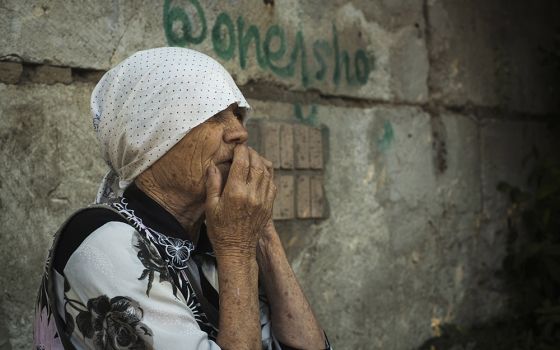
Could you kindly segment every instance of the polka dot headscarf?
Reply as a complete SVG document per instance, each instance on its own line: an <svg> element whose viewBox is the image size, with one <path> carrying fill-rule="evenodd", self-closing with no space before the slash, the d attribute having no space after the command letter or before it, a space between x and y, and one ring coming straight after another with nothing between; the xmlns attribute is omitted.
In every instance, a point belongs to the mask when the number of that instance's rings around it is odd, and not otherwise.
<svg viewBox="0 0 560 350"><path fill-rule="evenodd" d="M104 178L97 195L96 203L105 202L119 195L133 180L167 152L193 128L235 103L246 112L250 107L230 75L221 64L204 54L190 49L166 47L140 51L125 60L104 75L93 91L91 101L91 108L93 123L101 149L102 155L111 169Z"/></svg>

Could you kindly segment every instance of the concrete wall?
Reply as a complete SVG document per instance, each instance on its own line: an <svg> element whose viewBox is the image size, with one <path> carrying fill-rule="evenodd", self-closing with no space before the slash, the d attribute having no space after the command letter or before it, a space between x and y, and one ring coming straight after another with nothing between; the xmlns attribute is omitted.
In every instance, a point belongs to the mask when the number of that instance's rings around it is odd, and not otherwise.
<svg viewBox="0 0 560 350"><path fill-rule="evenodd" d="M501 316L506 311L506 292L497 277L504 254L506 203L494 188L500 179L522 185L527 171L520 162L533 146L556 157L558 146L547 123L558 111L558 29L554 27L560 13L557 2L493 1L394 0L226 1L172 0L150 1L8 1L0 2L0 238L0 287L0 349L29 349L35 294L52 233L71 211L90 202L105 168L98 155L89 117L89 96L101 73L139 49L172 45L195 48L218 58L232 73L253 106L256 120L309 125L324 130L324 169L325 219L282 220L277 223L294 268L334 346L338 349L413 349L435 333L441 323L449 322L464 326Z"/></svg>

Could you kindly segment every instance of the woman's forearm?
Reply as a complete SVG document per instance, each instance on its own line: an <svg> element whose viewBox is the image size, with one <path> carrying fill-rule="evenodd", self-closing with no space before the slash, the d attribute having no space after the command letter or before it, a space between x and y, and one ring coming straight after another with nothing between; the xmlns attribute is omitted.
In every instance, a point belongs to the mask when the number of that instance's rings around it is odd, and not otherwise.
<svg viewBox="0 0 560 350"><path fill-rule="evenodd" d="M258 287L258 266L255 258L225 257L217 257L219 286L219 297L220 307L219 326L220 330L217 342L220 347L227 350L232 349L261 349L261 334L259 316Z"/></svg>
<svg viewBox="0 0 560 350"><path fill-rule="evenodd" d="M276 189L266 165L256 151L248 148L244 142L234 146L232 163L224 186L221 173L217 166L213 164L208 169L206 184L206 192L205 215L207 227L207 233L215 253L218 269L219 299L220 307L218 344L224 349L233 350L258 349L262 347L260 325L258 291L258 267L256 259L256 250L258 235L271 216Z"/></svg>
<svg viewBox="0 0 560 350"><path fill-rule="evenodd" d="M302 349L323 349L325 345L324 334L312 311L311 307L304 294L287 259L279 238L271 224L267 229L274 230L263 235L259 242L258 259L261 274L270 304L272 328L275 336L283 344Z"/></svg>

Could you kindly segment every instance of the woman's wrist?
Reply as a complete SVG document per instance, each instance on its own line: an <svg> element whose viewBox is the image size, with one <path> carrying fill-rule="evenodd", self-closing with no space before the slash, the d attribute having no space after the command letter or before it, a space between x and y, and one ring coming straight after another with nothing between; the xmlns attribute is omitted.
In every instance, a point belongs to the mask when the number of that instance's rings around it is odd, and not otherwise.
<svg viewBox="0 0 560 350"><path fill-rule="evenodd" d="M271 224L266 226L260 236L257 247L257 261L262 272L270 273L274 266L284 263L287 264L285 253L280 239L273 225Z"/></svg>
<svg viewBox="0 0 560 350"><path fill-rule="evenodd" d="M268 249L280 247L283 246L277 232L271 219L265 226L261 232L258 242L259 249L265 248Z"/></svg>
<svg viewBox="0 0 560 350"><path fill-rule="evenodd" d="M214 238L210 239L216 260L226 260L233 263L242 263L256 259L256 244L257 246L256 238L252 241L248 239L232 239L232 237L242 237L242 234L236 234L237 230L222 230L224 229L217 230L211 227L208 227L209 236Z"/></svg>
<svg viewBox="0 0 560 350"><path fill-rule="evenodd" d="M239 270L237 269L245 270L250 267L257 262L256 249L252 249L251 251L235 250L230 250L220 253L215 251L215 255L219 271L220 270L227 269L229 270L234 269Z"/></svg>

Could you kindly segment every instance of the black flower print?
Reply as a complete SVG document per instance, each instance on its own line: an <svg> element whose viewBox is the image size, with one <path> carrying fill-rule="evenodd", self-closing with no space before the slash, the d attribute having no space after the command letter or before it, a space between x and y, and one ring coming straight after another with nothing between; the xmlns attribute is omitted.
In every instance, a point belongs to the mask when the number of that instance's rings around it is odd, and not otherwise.
<svg viewBox="0 0 560 350"><path fill-rule="evenodd" d="M134 236L135 241L134 246L138 249L137 258L141 261L145 268L138 279L141 280L148 278L148 285L145 294L149 296L153 281L155 272L159 272L159 283L166 281L170 283L173 289L173 293L176 298L177 294L177 288L170 275L167 265L163 260L157 250L148 239L137 233Z"/></svg>
<svg viewBox="0 0 560 350"><path fill-rule="evenodd" d="M87 302L86 308L83 308L83 304L75 301L71 302L80 304L82 310L78 314L75 320L77 327L81 332L85 338L92 339L96 349L129 349L140 350L149 348L146 340L151 342L152 332L150 328L141 322L143 315L143 311L138 302L128 297L120 296L109 299L105 294L99 297L91 299Z"/></svg>
<svg viewBox="0 0 560 350"><path fill-rule="evenodd" d="M190 257L192 251L194 251L195 247L193 243L187 240L182 240L177 238L169 237L154 230L148 227L135 215L133 210L127 208L128 203L127 203L125 198L121 198L111 204L129 223L134 228L153 243L164 248L162 252L162 256L165 256L165 260L170 268L181 270L187 268L187 263Z"/></svg>
<svg viewBox="0 0 560 350"><path fill-rule="evenodd" d="M138 250L137 256L145 268L138 279L142 280L148 278L148 286L146 292L148 296L152 286L155 272L160 273L160 282L165 281L171 283L175 297L178 289L180 291L200 328L208 334L210 339L215 339L218 332L217 325L212 324L206 315L201 309L201 305L197 298L187 275L188 261L191 257L191 252L196 248L192 242L169 237L146 226L139 217L135 215L134 210L128 208L126 198L120 197L110 204L137 231L133 240L133 244Z"/></svg>

